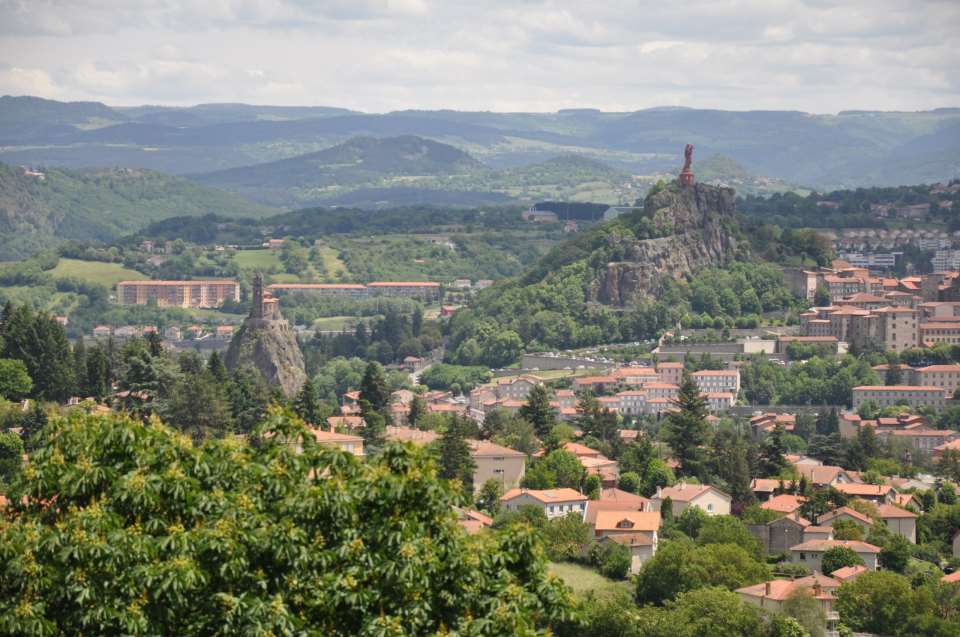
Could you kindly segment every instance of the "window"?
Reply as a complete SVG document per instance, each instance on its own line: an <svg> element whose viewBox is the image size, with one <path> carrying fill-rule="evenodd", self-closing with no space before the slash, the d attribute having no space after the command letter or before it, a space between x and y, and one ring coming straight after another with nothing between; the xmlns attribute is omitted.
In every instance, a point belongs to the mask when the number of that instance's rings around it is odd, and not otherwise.
<svg viewBox="0 0 960 637"><path fill-rule="evenodd" d="M706 508L707 512L713 512L714 508L713 504L712 503L708 503Z"/></svg>

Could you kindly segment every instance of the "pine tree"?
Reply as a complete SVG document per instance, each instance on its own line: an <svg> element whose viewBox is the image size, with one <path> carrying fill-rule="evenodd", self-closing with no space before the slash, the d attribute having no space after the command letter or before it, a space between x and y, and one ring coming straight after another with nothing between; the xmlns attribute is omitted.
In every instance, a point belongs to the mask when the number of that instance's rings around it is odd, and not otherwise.
<svg viewBox="0 0 960 637"><path fill-rule="evenodd" d="M222 358L217 351L213 351L211 354L207 362L207 368L218 383L226 383L229 378L229 375Z"/></svg>
<svg viewBox="0 0 960 637"><path fill-rule="evenodd" d="M361 384L360 391L360 399L367 402L372 410L379 412L385 419L390 398L390 394L387 385L383 368L378 362L371 362L367 364Z"/></svg>
<svg viewBox="0 0 960 637"><path fill-rule="evenodd" d="M87 356L84 387L84 395L92 397L98 400L102 400L107 396L109 388L109 365L106 353L103 348L98 345L89 350Z"/></svg>
<svg viewBox="0 0 960 637"><path fill-rule="evenodd" d="M423 318L423 310L418 306L413 313L411 320L411 330L414 337L418 337L422 334Z"/></svg>
<svg viewBox="0 0 960 637"><path fill-rule="evenodd" d="M38 443L39 434L43 428L48 422L48 417L45 409L39 400L34 400L32 409L27 417L22 422L21 437L27 450L32 451Z"/></svg>
<svg viewBox="0 0 960 637"><path fill-rule="evenodd" d="M149 352L152 357L158 357L162 355L163 351L163 343L161 337L156 331L152 331L146 336L146 340Z"/></svg>
<svg viewBox="0 0 960 637"><path fill-rule="evenodd" d="M369 401L361 398L359 402L362 417L364 421L364 426L361 431L365 447L368 453L372 453L380 449L385 442L385 435L386 421L382 413L374 409Z"/></svg>
<svg viewBox="0 0 960 637"><path fill-rule="evenodd" d="M312 380L308 377L294 401L294 410L296 414L307 423L315 427L320 426L321 422L320 404L317 398L317 392Z"/></svg>
<svg viewBox="0 0 960 637"><path fill-rule="evenodd" d="M775 476L779 474L787 468L788 464L784 456L786 450L783 440L785 432L783 425L779 422L773 430L764 440L762 446L761 459L761 469L764 475L769 476Z"/></svg>
<svg viewBox="0 0 960 637"><path fill-rule="evenodd" d="M79 396L84 397L91 395L87 392L86 382L87 352L83 338L79 337L73 346L73 368L75 381L75 385L74 389Z"/></svg>
<svg viewBox="0 0 960 637"><path fill-rule="evenodd" d="M469 426L459 416L451 416L446 429L441 436L439 442L439 467L438 476L448 480L459 480L463 486L464 493L473 495L473 475L475 468L470 446L466 438Z"/></svg>
<svg viewBox="0 0 960 637"><path fill-rule="evenodd" d="M709 427L706 417L708 413L706 400L692 379L686 377L680 389L676 404L679 410L668 415L665 425L665 439L672 451L674 458L680 463L680 469L684 475L704 477L704 470L701 446L707 441Z"/></svg>
<svg viewBox="0 0 960 637"><path fill-rule="evenodd" d="M554 410L550 405L550 399L548 391L544 385L535 385L528 395L526 404L519 409L519 416L533 425L536 435L542 439L548 435L556 423Z"/></svg>
<svg viewBox="0 0 960 637"><path fill-rule="evenodd" d="M409 427L420 428L421 424L425 424L425 418L427 414L427 407L425 402L421 396L415 395L410 403L408 415L408 423Z"/></svg>
<svg viewBox="0 0 960 637"><path fill-rule="evenodd" d="M889 386L902 385L903 377L902 369L899 363L895 362L889 365L885 378L885 385Z"/></svg>

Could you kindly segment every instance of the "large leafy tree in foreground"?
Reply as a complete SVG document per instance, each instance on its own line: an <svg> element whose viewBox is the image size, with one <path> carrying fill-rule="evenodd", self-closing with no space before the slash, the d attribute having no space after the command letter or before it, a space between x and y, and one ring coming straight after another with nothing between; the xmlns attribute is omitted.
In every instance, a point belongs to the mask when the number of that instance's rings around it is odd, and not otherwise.
<svg viewBox="0 0 960 637"><path fill-rule="evenodd" d="M546 574L542 548L530 529L517 525L501 532L468 536L459 529L451 510L457 496L437 478L435 466L423 451L392 444L367 462L315 443L298 419L273 410L257 430L253 445L239 439L211 440L199 446L155 420L145 425L123 417L77 415L52 421L43 429L42 442L10 492L12 503L0 521L0 634L13 635L398 635L540 635L551 625L569 618L570 592Z"/></svg>

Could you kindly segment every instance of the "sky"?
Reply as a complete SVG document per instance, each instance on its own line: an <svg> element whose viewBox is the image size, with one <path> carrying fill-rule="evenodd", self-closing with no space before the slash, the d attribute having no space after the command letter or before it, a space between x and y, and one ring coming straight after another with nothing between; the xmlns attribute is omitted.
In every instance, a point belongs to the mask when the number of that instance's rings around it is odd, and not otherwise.
<svg viewBox="0 0 960 637"><path fill-rule="evenodd" d="M72 0L0 0L0 94L33 95L61 100L95 100L118 106L144 104L186 105L207 102L339 106L369 112L409 109L437 109L548 112L568 107L626 111L666 105L737 110L784 109L830 114L843 110L917 110L960 106L960 0L631 0Z"/></svg>

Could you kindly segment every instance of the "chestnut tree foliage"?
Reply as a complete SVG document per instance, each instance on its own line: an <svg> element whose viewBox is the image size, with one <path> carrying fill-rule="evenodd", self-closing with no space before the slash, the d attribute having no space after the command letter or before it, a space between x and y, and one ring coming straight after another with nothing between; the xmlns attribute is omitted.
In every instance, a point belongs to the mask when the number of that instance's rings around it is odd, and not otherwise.
<svg viewBox="0 0 960 637"><path fill-rule="evenodd" d="M145 425L122 416L92 416L80 413L50 422L42 431L42 442L9 492L10 503L0 518L0 635L237 635L396 636L417 635L543 635L551 626L572 620L570 591L546 573L544 552L533 531L522 525L469 537L459 528L452 510L458 496L436 475L436 467L423 451L393 443L366 460L315 443L300 420L274 408L248 441L238 438L207 441L199 445L155 420Z"/></svg>

